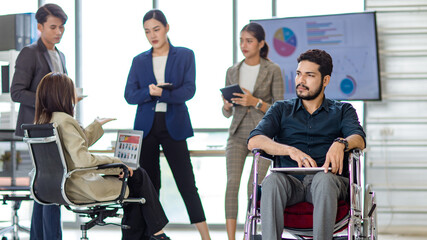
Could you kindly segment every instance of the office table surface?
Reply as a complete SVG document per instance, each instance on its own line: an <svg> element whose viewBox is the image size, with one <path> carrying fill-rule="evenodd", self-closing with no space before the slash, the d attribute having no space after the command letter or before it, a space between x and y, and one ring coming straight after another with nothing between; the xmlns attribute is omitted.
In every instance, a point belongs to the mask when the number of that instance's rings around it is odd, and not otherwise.
<svg viewBox="0 0 427 240"><path fill-rule="evenodd" d="M197 157L201 156L203 157L207 156L211 156L215 157L218 156L220 157L225 156L225 149L211 150L207 149L209 150L189 150L191 156L193 157ZM108 154L114 154L114 150L110 149L107 150L93 149L88 150L92 153L101 154L103 153ZM161 151L162 156L163 155L163 151Z"/></svg>
<svg viewBox="0 0 427 240"><path fill-rule="evenodd" d="M22 141L23 138L18 136L15 136L15 129L0 129L0 141L9 142Z"/></svg>

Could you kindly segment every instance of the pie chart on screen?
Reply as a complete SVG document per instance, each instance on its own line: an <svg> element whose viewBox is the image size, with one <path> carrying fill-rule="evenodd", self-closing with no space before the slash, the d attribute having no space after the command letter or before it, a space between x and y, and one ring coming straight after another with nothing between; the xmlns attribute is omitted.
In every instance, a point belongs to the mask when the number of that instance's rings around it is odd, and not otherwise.
<svg viewBox="0 0 427 240"><path fill-rule="evenodd" d="M274 39L273 42L274 48L278 54L284 57L290 56L296 49L297 45L297 40L295 35L293 31L288 28L284 27L277 30L274 35Z"/></svg>

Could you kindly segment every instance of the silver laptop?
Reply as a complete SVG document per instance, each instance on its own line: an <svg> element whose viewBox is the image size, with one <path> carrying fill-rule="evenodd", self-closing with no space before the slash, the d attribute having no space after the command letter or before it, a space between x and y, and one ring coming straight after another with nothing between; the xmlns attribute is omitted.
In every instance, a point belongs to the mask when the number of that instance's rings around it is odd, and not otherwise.
<svg viewBox="0 0 427 240"><path fill-rule="evenodd" d="M270 171L277 172L281 172L289 174L298 175L302 175L315 174L318 172L324 171L324 168L322 167L313 167L309 168L303 167L279 167L275 168L271 168ZM329 166L328 171L331 171L332 168L330 167Z"/></svg>
<svg viewBox="0 0 427 240"><path fill-rule="evenodd" d="M135 170L139 167L139 161L141 152L143 136L143 131L133 130L119 130L117 136L114 156L118 158L125 164L131 168Z"/></svg>

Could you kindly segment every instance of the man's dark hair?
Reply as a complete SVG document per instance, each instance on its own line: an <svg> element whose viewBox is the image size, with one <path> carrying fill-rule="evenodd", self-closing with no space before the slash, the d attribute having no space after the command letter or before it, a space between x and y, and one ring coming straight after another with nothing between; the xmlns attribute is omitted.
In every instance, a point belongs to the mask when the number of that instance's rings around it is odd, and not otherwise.
<svg viewBox="0 0 427 240"><path fill-rule="evenodd" d="M54 4L48 3L50 4L46 4L40 7L36 13L35 17L38 23L40 24L44 24L47 20L48 16L53 16L58 18L62 20L63 24L65 24L68 18L68 17L61 7L55 4Z"/></svg>
<svg viewBox="0 0 427 240"><path fill-rule="evenodd" d="M168 23L164 14L161 10L155 9L151 9L153 10L148 11L145 15L143 19L143 24L147 21L151 19L154 19L162 23L162 25L166 27L166 26Z"/></svg>
<svg viewBox="0 0 427 240"><path fill-rule="evenodd" d="M324 50L316 49L310 49L300 55L297 60L299 64L302 61L306 60L315 63L319 65L319 71L321 75L322 80L327 75L331 76L333 68L333 64L331 56L325 51Z"/></svg>

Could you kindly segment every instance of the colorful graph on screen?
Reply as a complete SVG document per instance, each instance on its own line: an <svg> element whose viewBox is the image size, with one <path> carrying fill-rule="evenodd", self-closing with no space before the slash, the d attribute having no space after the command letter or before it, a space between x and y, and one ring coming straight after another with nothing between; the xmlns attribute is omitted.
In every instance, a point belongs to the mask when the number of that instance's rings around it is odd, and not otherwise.
<svg viewBox="0 0 427 240"><path fill-rule="evenodd" d="M306 23L307 35L307 39L308 45L338 45L345 42L344 26L343 22L321 21L310 21Z"/></svg>
<svg viewBox="0 0 427 240"><path fill-rule="evenodd" d="M347 74L346 78L342 79L340 83L340 89L344 95L350 96L354 94L356 90L357 85L355 80L352 76L348 75Z"/></svg>
<svg viewBox="0 0 427 240"><path fill-rule="evenodd" d="M290 94L294 95L295 93L295 71L291 70L289 72L285 72L285 69L282 69L282 76L284 76L285 88L285 94Z"/></svg>
<svg viewBox="0 0 427 240"><path fill-rule="evenodd" d="M360 13L354 13L330 15L310 16L253 20L262 25L265 31L267 44L272 47L268 57L281 68L285 87L284 99L295 98L295 73L298 66L297 57L309 49L322 49L329 53L333 60L333 70L330 82L326 88L325 93L328 98L340 100L377 100L381 99L378 53L376 31L376 21L375 12L364 12Z"/></svg>
<svg viewBox="0 0 427 240"><path fill-rule="evenodd" d="M284 57L290 56L296 49L297 45L297 40L295 35L293 31L288 28L284 27L279 29L278 29L274 35L274 41L273 39L274 47L274 48L278 54Z"/></svg>

